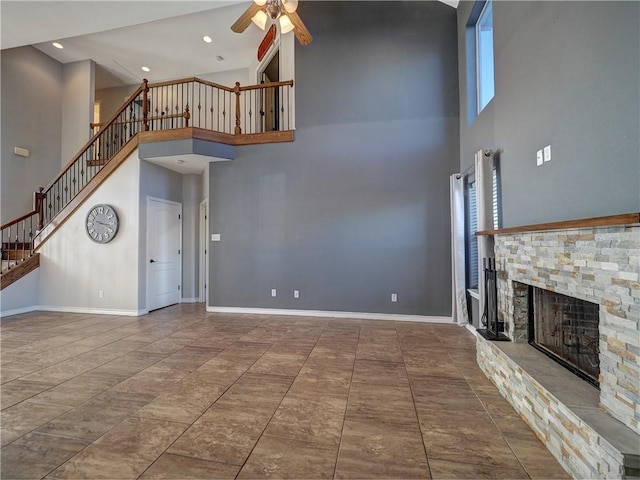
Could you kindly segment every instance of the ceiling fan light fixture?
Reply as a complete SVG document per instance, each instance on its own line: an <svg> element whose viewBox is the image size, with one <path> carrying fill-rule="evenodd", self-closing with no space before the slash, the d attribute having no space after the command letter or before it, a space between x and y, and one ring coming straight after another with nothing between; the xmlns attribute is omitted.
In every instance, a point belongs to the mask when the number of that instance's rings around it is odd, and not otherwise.
<svg viewBox="0 0 640 480"><path fill-rule="evenodd" d="M275 20L280 16L281 12L280 4L279 0L270 0L267 5L266 8L267 13L271 18L271 19Z"/></svg>
<svg viewBox="0 0 640 480"><path fill-rule="evenodd" d="M284 10L288 13L292 13L296 11L298 6L298 0L281 0Z"/></svg>
<svg viewBox="0 0 640 480"><path fill-rule="evenodd" d="M253 0L255 4L261 7L265 5L267 2L267 0Z"/></svg>
<svg viewBox="0 0 640 480"><path fill-rule="evenodd" d="M285 34L292 31L294 29L294 25L293 24L287 15L282 15L279 20L281 32L281 34Z"/></svg>
<svg viewBox="0 0 640 480"><path fill-rule="evenodd" d="M260 10L251 18L252 22L262 30L266 30L266 24L268 19L267 15L264 11Z"/></svg>

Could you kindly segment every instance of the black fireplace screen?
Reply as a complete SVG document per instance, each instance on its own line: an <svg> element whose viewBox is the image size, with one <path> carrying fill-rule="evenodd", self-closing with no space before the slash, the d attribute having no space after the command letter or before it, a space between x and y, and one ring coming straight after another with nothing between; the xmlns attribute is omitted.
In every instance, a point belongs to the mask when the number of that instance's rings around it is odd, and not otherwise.
<svg viewBox="0 0 640 480"><path fill-rule="evenodd" d="M599 335L598 331L599 315L599 305L539 288L533 287L533 298L530 319L530 339L533 344L577 374L597 386L600 369L599 364Z"/></svg>

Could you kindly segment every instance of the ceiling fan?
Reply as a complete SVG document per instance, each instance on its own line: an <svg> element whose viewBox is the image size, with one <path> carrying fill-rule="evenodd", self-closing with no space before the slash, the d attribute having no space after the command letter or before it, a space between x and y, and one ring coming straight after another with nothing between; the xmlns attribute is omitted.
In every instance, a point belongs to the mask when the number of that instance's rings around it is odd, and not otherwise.
<svg viewBox="0 0 640 480"><path fill-rule="evenodd" d="M298 40L302 45L309 45L313 39L312 36L296 12L298 0L254 0L249 7L238 19L231 27L231 30L237 33L243 33L252 22L265 31L269 19L279 22L280 30L282 34L292 31Z"/></svg>

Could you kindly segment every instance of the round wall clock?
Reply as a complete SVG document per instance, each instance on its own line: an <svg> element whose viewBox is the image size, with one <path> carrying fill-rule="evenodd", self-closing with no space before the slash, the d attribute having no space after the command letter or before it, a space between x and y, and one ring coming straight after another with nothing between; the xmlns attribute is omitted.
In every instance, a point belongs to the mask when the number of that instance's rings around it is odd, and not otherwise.
<svg viewBox="0 0 640 480"><path fill-rule="evenodd" d="M90 209L86 217L85 225L87 234L93 242L104 244L109 242L117 235L119 224L119 220L116 211L112 206L104 204L97 204Z"/></svg>

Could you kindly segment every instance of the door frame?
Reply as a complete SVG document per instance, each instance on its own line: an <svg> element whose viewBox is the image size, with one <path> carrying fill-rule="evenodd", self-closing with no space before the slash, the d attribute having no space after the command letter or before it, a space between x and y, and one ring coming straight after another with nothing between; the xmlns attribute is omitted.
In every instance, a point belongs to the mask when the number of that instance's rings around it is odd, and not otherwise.
<svg viewBox="0 0 640 480"><path fill-rule="evenodd" d="M282 58L280 54L280 40L279 37L272 47L257 67L256 72L257 84L263 84L263 77L266 73L266 70L277 54L278 56L278 79L274 81L279 81L282 77ZM281 122L281 117L278 108L274 109L275 114L273 119L277 130L267 130L267 122L266 107L267 101L266 96L266 92L260 90L259 108L266 113L256 117L258 121L257 132L278 131L282 129ZM274 106L279 107L280 100L278 97L278 91L273 92L274 99L273 97Z"/></svg>
<svg viewBox="0 0 640 480"><path fill-rule="evenodd" d="M208 294L207 296L209 281L208 243L209 229L209 218L208 198L206 198L200 202L199 213L199 290L199 301L205 303L208 307Z"/></svg>
<svg viewBox="0 0 640 480"><path fill-rule="evenodd" d="M149 253L150 231L149 225L150 215L150 203L153 202L168 204L180 207L179 208L180 221L179 238L180 263L178 271L179 273L179 282L178 282L180 294L178 303L182 303L183 296L182 298L183 255L183 234L182 227L183 203L151 196L146 196L146 233L145 256L146 284L145 287L146 310L150 312L150 291L149 287L150 283Z"/></svg>

